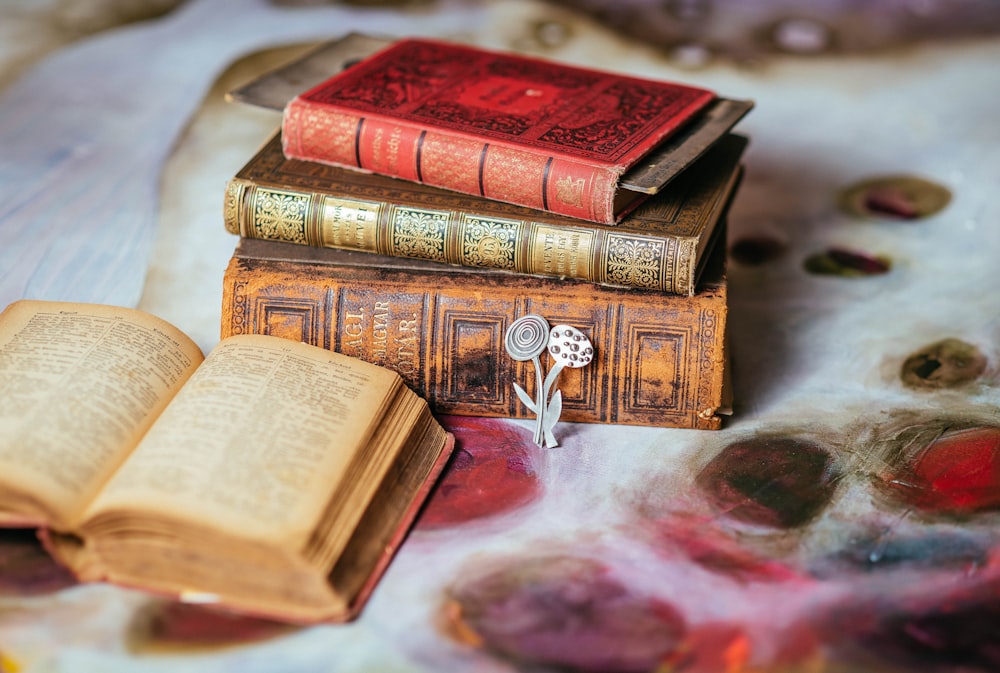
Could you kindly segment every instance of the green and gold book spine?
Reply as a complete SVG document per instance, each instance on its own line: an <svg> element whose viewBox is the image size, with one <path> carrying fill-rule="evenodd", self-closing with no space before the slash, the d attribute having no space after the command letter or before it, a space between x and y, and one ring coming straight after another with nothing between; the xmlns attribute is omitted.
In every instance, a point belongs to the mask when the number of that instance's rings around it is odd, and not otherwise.
<svg viewBox="0 0 1000 673"><path fill-rule="evenodd" d="M273 138L227 186L225 209L226 230L248 239L264 239L310 246L363 251L394 257L425 260L468 267L499 269L532 275L583 280L607 286L638 288L683 295L692 295L716 227L736 188L745 140L731 134L668 189L649 199L618 226L601 225L374 175L286 158L281 153L280 138Z"/></svg>
<svg viewBox="0 0 1000 673"><path fill-rule="evenodd" d="M729 404L726 371L727 294L721 245L708 265L698 292L689 297L642 290L626 290L490 270L437 265L429 262L255 240L241 240L224 276L221 337L244 333L270 334L318 345L393 369L440 414L531 418L513 390L516 382L533 395L535 381L530 362L517 362L504 351L505 330L526 313L540 315L552 324L568 324L582 331L595 347L595 359L585 368L565 370L560 378L563 421L687 428L717 429Z"/></svg>

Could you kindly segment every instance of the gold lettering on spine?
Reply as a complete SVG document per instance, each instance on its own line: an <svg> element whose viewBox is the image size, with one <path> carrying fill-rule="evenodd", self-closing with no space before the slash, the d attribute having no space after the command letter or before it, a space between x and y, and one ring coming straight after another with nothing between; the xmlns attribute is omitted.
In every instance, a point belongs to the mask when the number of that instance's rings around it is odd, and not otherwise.
<svg viewBox="0 0 1000 673"><path fill-rule="evenodd" d="M406 376L415 375L419 365L419 346L420 322L419 315L412 311L403 313L403 317L394 317L392 302L384 300L369 302L359 296L358 302L345 309L340 322L340 333L341 346L344 353L357 356L377 364L391 368Z"/></svg>
<svg viewBox="0 0 1000 673"><path fill-rule="evenodd" d="M389 314L390 306L389 302L377 301L374 303L372 334L372 362L385 366L388 347L388 342Z"/></svg>
<svg viewBox="0 0 1000 673"><path fill-rule="evenodd" d="M420 322L418 314L413 312L410 319L401 319L398 323L398 336L396 346L396 371L405 378L415 380L419 363L418 356L418 339L420 332Z"/></svg>
<svg viewBox="0 0 1000 673"><path fill-rule="evenodd" d="M363 344L365 315L364 307L360 307L354 311L346 311L343 324L343 342L345 346L352 348L361 348Z"/></svg>
<svg viewBox="0 0 1000 673"><path fill-rule="evenodd" d="M319 236L321 245L327 247L355 249L370 252L377 252L377 230L383 204L372 201L366 201L329 196L325 196L322 201L322 212Z"/></svg>
<svg viewBox="0 0 1000 673"><path fill-rule="evenodd" d="M535 230L533 244L530 252L528 272L590 280L594 280L592 263L596 241L595 232L584 229L538 225Z"/></svg>
<svg viewBox="0 0 1000 673"><path fill-rule="evenodd" d="M399 152L403 130L399 127L394 127L387 142L388 148L388 158L385 171L392 175L398 174L399 160ZM381 128L377 132L377 138L381 135Z"/></svg>

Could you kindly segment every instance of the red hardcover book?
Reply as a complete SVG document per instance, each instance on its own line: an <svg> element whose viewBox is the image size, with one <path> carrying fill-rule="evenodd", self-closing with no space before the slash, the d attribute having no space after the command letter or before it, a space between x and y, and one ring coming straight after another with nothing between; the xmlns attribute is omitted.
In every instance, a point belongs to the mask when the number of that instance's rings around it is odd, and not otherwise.
<svg viewBox="0 0 1000 673"><path fill-rule="evenodd" d="M642 193L618 188L623 174L716 99L712 91L681 84L630 77L447 43L415 39L399 41L294 98L286 105L283 117L283 149L286 156L373 172L611 225L644 198Z"/></svg>

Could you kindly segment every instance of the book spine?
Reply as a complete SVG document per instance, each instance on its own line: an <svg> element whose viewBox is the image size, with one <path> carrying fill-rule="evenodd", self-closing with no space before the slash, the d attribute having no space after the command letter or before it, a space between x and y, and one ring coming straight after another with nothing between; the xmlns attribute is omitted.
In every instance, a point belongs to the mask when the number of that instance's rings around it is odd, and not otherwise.
<svg viewBox="0 0 1000 673"><path fill-rule="evenodd" d="M400 373L410 387L427 399L436 413L517 418L531 417L512 390L516 381L533 396L535 377L530 362L516 362L504 352L504 333L514 320L526 314L539 314L554 324L569 324L583 331L595 346L595 360L585 368L564 370L557 385L562 391L562 417L565 421L711 429L720 428L718 412L724 401L726 298L724 285L691 297L605 289L585 284L510 277L510 283L469 279L470 274L317 264L234 256L225 274L221 337L245 333L266 333L309 343L388 367Z"/></svg>
<svg viewBox="0 0 1000 673"><path fill-rule="evenodd" d="M423 259L462 266L500 269L534 275L578 279L610 286L648 289L674 294L689 295L694 292L697 241L689 237L649 236L611 228L555 224L519 219L501 218L445 209L432 209L342 195L273 187L238 178L230 181L226 191L225 225L228 232L247 238L273 240L311 246L365 251L396 257Z"/></svg>
<svg viewBox="0 0 1000 673"><path fill-rule="evenodd" d="M286 157L357 169L600 223L613 224L616 219L614 200L621 168L591 164L565 156L555 155L494 141L490 142L470 135L433 129L383 116L364 116L329 105L296 98L285 107L282 124L283 151Z"/></svg>

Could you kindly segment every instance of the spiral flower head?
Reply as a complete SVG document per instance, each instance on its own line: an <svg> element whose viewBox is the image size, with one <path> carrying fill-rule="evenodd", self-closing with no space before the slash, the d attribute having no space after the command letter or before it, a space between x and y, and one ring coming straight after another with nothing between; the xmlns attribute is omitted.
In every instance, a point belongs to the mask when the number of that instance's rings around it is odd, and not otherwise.
<svg viewBox="0 0 1000 673"><path fill-rule="evenodd" d="M543 317L532 314L528 314L514 321L508 329L505 335L505 347L509 355L516 361L526 361L535 358L545 350L549 336L549 324Z"/></svg>
<svg viewBox="0 0 1000 673"><path fill-rule="evenodd" d="M567 325L557 325L551 329L548 341L548 349L549 353L557 363L561 363L564 367L577 368L584 367L592 361L594 356L594 348L589 339L577 328Z"/></svg>

